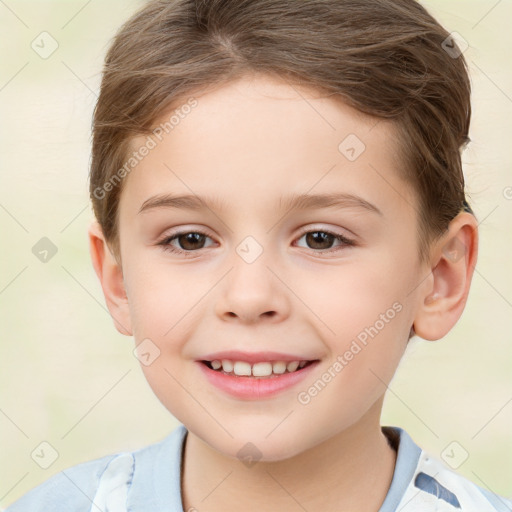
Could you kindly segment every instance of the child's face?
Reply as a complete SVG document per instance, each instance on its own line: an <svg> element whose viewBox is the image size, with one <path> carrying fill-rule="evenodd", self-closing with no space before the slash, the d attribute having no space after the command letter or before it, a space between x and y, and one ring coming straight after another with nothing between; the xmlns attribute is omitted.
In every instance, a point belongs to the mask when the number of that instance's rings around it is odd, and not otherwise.
<svg viewBox="0 0 512 512"><path fill-rule="evenodd" d="M146 155L126 179L119 206L120 245L131 328L138 344L145 340L146 363L161 353L151 364L142 366L151 387L167 409L193 433L223 453L233 456L250 440L257 447L263 460L284 460L354 426L378 426L383 394L404 352L420 299L421 281L426 274L418 259L416 199L409 185L401 179L395 154L397 144L391 124L366 118L350 108L331 99L315 99L315 93L260 77L238 81L196 98L198 103L166 136ZM227 377L226 389L212 383L221 377L201 362L220 351L277 352L295 360L317 361L293 377L266 378L267 394L257 398L255 377L242 396L235 393L233 381L250 377ZM217 204L197 209L181 207L141 207L153 197L188 195L215 200ZM342 194L335 207L287 208L288 199L299 194L313 195ZM178 233L206 232L207 237L181 236L168 243L188 253L172 253L158 243ZM143 135L132 143L134 152L148 141ZM261 362L280 360L283 356L266 355ZM269 380L288 384L278 392ZM349 239L353 245L339 241L328 232ZM228 358L244 361L244 354Z"/></svg>

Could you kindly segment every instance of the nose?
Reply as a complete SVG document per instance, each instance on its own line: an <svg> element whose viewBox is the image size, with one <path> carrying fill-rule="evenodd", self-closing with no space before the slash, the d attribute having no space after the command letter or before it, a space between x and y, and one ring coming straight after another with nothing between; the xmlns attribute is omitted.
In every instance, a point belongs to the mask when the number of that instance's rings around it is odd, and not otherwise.
<svg viewBox="0 0 512 512"><path fill-rule="evenodd" d="M271 269L268 265L269 261L262 256L250 264L237 256L232 260L234 264L231 270L225 277L221 284L220 291L216 305L216 313L223 321L250 324L265 322L277 323L285 320L290 315L290 299L288 289L277 276L279 272L274 265Z"/></svg>

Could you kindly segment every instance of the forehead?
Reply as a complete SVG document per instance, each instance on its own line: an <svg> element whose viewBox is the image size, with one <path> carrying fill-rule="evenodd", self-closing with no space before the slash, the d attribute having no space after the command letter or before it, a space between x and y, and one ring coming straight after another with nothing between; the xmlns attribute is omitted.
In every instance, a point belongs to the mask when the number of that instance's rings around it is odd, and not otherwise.
<svg viewBox="0 0 512 512"><path fill-rule="evenodd" d="M133 138L131 147L135 153L151 139L154 145L125 178L120 208L129 208L134 215L146 200L157 193L167 192L208 197L223 208L232 205L238 209L258 206L263 209L285 202L288 196L335 191L349 194L366 190L367 194L383 201L397 195L396 187L402 187L402 199L412 202L409 189L399 179L396 134L391 122L365 116L336 98L326 96L318 91L267 77L251 76L223 85L194 97L195 107L180 110L179 105L155 122L153 135Z"/></svg>

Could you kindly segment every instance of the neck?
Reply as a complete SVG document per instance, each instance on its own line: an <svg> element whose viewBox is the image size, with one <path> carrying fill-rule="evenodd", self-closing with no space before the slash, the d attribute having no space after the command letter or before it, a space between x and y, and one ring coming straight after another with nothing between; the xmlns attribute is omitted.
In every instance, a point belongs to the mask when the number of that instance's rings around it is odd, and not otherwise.
<svg viewBox="0 0 512 512"><path fill-rule="evenodd" d="M199 510L206 512L237 510L252 512L264 510L270 512L296 509L332 511L349 510L364 510L370 512L378 512L391 484L396 460L396 453L381 430L379 422L382 400L377 403L354 425L312 448L286 460L269 462L260 462L247 468L241 461L222 455L189 431L185 445L182 482L183 510Z"/></svg>

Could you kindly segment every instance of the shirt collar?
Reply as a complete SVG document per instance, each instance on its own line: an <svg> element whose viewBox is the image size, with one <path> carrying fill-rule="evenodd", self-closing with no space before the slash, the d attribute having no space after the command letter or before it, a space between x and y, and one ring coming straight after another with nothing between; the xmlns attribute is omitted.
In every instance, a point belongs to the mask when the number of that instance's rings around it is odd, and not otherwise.
<svg viewBox="0 0 512 512"><path fill-rule="evenodd" d="M182 459L187 430L181 423L174 431L161 441L138 451L134 453L135 467L132 483L128 495L128 510L152 510L152 512L183 512L181 489ZM393 446L394 441L398 444L396 462L392 480L389 490L379 512L394 512L403 496L414 475L419 459L422 450L414 442L404 429L386 426L381 429Z"/></svg>
<svg viewBox="0 0 512 512"><path fill-rule="evenodd" d="M392 481L387 494L378 512L395 512L399 504L414 476L419 460L422 451L420 447L416 445L406 431L398 427L393 427L386 426L380 427L392 445L393 443L393 437L398 438L397 456Z"/></svg>

